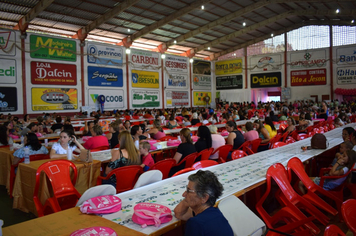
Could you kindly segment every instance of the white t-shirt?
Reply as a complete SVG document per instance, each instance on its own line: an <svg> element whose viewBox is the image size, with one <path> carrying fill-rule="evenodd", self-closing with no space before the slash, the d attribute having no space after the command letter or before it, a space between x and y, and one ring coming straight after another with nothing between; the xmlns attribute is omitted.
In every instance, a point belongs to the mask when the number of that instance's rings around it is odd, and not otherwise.
<svg viewBox="0 0 356 236"><path fill-rule="evenodd" d="M55 150L56 154L67 154L67 150L63 149L63 148L60 143L54 143L52 147L52 150ZM70 147L68 144L68 149L70 150L71 148L73 152L77 147L76 146Z"/></svg>

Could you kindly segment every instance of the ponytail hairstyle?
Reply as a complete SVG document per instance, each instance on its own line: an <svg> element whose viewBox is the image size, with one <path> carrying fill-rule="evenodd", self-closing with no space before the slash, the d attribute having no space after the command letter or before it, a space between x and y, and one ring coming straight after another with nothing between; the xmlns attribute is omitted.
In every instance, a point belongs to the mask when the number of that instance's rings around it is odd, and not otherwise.
<svg viewBox="0 0 356 236"><path fill-rule="evenodd" d="M186 128L183 128L180 132L181 135L186 139L187 143L193 144L193 141L191 137L191 133L190 129Z"/></svg>

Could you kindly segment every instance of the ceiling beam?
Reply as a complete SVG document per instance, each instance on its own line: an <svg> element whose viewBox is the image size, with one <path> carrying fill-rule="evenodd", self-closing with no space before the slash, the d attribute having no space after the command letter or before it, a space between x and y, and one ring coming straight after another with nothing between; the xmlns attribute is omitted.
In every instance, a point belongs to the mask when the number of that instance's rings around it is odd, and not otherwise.
<svg viewBox="0 0 356 236"><path fill-rule="evenodd" d="M78 38L81 40L85 39L87 34L91 31L107 21L113 18L133 5L140 1L141 0L126 0L122 2L118 2L116 6L115 6L110 10L86 26L77 31Z"/></svg>
<svg viewBox="0 0 356 236"><path fill-rule="evenodd" d="M277 31L273 33L275 36L278 35L297 29L304 26L315 25L338 25L343 26L345 25L352 26L351 22L349 21L341 21L337 20L337 21L330 20L330 21L321 20L319 21L311 20L309 21L301 22ZM267 39L271 37L270 35L265 35L254 39L247 42L223 51L216 53L213 54L210 58L211 60L215 60L219 57L235 51L245 47L249 46Z"/></svg>
<svg viewBox="0 0 356 236"><path fill-rule="evenodd" d="M27 14L20 19L18 23L14 28L14 29L18 29L22 32L24 32L27 30L29 22L31 21L35 18L45 9L55 0L40 0Z"/></svg>
<svg viewBox="0 0 356 236"><path fill-rule="evenodd" d="M258 23L245 28L227 35L200 46L194 49L195 53L205 49L209 47L213 47L213 46L225 41L232 39L252 31L270 24L274 23L279 20L284 19L290 16L294 15L298 16L299 15L319 15L324 16L326 15L331 16L335 15L352 16L356 14L356 10L352 9L354 10L343 10L340 14L336 14L334 10L312 10L292 11L286 12ZM274 33L276 32L272 32L270 33Z"/></svg>

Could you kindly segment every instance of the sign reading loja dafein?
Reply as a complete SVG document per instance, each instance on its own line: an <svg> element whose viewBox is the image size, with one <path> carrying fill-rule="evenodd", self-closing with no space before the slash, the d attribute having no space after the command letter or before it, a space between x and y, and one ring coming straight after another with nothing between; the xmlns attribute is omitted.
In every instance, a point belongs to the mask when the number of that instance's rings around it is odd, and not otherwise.
<svg viewBox="0 0 356 236"><path fill-rule="evenodd" d="M77 76L76 65L70 64L63 64L55 63L41 62L31 61L31 80L32 84L36 84L57 85L77 85Z"/></svg>
<svg viewBox="0 0 356 236"><path fill-rule="evenodd" d="M291 86L296 86L315 85L326 85L326 69L316 69L312 70L305 70L291 71Z"/></svg>

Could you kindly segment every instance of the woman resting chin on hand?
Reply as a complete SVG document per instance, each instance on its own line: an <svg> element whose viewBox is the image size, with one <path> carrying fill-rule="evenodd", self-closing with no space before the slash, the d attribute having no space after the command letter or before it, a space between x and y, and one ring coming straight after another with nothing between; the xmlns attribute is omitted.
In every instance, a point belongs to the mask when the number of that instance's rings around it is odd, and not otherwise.
<svg viewBox="0 0 356 236"><path fill-rule="evenodd" d="M72 130L63 130L60 134L60 138L59 143L54 143L50 152L50 158L57 158L66 157L67 155L68 150L72 152L74 151L80 153L80 150L84 149L84 148L77 140Z"/></svg>

